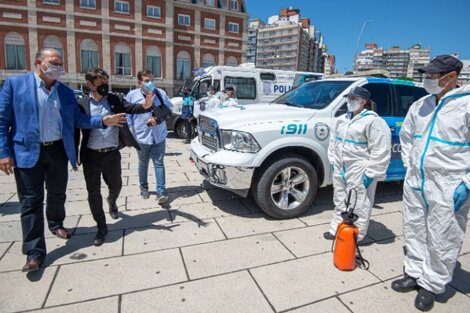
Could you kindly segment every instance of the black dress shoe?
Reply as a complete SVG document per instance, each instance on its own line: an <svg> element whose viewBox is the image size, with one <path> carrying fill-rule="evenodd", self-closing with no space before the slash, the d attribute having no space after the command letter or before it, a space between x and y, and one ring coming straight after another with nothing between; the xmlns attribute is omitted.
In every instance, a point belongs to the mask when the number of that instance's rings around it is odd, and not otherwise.
<svg viewBox="0 0 470 313"><path fill-rule="evenodd" d="M33 272L39 270L43 262L43 260L37 259L30 259L32 260L27 260L26 264L22 267L22 272Z"/></svg>
<svg viewBox="0 0 470 313"><path fill-rule="evenodd" d="M105 239L106 236L108 232L107 228L103 229L98 229L97 233L93 241L93 245L97 246L101 246L104 243Z"/></svg>
<svg viewBox="0 0 470 313"><path fill-rule="evenodd" d="M398 292L408 292L414 290L416 290L418 285L417 284L416 279L405 274L404 277L393 281L391 285L392 289Z"/></svg>
<svg viewBox="0 0 470 313"><path fill-rule="evenodd" d="M420 288L417 295L415 299L415 307L420 310L423 311L428 311L432 309L434 304L435 298L435 294L423 288Z"/></svg>
<svg viewBox="0 0 470 313"><path fill-rule="evenodd" d="M116 219L118 219L119 218L118 209L116 205L112 206L109 210L109 213L111 217L111 218Z"/></svg>
<svg viewBox="0 0 470 313"><path fill-rule="evenodd" d="M328 240L333 240L335 239L335 235L333 235L328 231L329 232L325 232L323 235L324 238Z"/></svg>

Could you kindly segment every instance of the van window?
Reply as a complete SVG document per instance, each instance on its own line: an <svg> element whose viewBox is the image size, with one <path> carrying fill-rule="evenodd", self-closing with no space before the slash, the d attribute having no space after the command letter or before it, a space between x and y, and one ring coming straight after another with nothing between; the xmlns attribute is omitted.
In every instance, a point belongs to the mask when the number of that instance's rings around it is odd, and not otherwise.
<svg viewBox="0 0 470 313"><path fill-rule="evenodd" d="M361 86L368 90L371 94L371 99L375 104L375 111L381 116L393 116L392 101L391 92L391 88L389 84L381 83L372 83Z"/></svg>
<svg viewBox="0 0 470 313"><path fill-rule="evenodd" d="M412 103L416 101L427 94L424 88L412 86L402 85L395 85L395 89L397 100L397 106L395 114L397 116L402 116L402 117L406 116L408 110Z"/></svg>
<svg viewBox="0 0 470 313"><path fill-rule="evenodd" d="M264 81L275 81L276 79L276 78L275 74L271 73L261 73L260 75L260 79Z"/></svg>
<svg viewBox="0 0 470 313"><path fill-rule="evenodd" d="M214 86L215 86L217 91L220 91L220 80L214 80L213 85Z"/></svg>
<svg viewBox="0 0 470 313"><path fill-rule="evenodd" d="M211 80L209 79L203 79L205 80L202 80L193 88L192 92L192 96L197 99L199 99L206 96L207 94L207 90L211 82Z"/></svg>
<svg viewBox="0 0 470 313"><path fill-rule="evenodd" d="M254 78L234 77L225 77L224 80L224 85L225 87L229 86L233 86L235 88L236 92L236 97L239 99L256 99L256 82Z"/></svg>

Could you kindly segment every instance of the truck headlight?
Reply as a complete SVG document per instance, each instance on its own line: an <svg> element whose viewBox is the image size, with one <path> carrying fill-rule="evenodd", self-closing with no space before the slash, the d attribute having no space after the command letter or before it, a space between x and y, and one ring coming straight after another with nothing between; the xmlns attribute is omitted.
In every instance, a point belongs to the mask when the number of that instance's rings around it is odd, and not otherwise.
<svg viewBox="0 0 470 313"><path fill-rule="evenodd" d="M255 153L260 150L260 146L251 134L245 132L232 130L221 130L222 137L222 145L224 149L231 150L239 152L251 153Z"/></svg>

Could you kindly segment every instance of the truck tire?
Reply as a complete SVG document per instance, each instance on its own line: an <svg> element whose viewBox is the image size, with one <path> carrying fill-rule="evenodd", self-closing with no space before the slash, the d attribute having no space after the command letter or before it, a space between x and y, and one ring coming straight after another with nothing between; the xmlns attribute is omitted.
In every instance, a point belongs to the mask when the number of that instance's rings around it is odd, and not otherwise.
<svg viewBox="0 0 470 313"><path fill-rule="evenodd" d="M303 157L298 155L290 155L275 159L272 163L260 169L260 172L255 180L253 187L253 196L258 206L268 215L275 218L284 219L296 217L305 212L313 200L317 192L318 186L318 180L316 171L312 164Z"/></svg>
<svg viewBox="0 0 470 313"><path fill-rule="evenodd" d="M181 121L177 123L176 128L176 130L175 130L178 137L182 139L186 139L187 137L187 135L186 130L184 126L184 121L181 120Z"/></svg>
<svg viewBox="0 0 470 313"><path fill-rule="evenodd" d="M184 121L181 121L177 123L176 128L175 130L178 137L182 139L186 139L187 137L186 129L185 129L184 125ZM195 121L193 119L192 123L193 135L193 139L196 134L197 132L197 125Z"/></svg>

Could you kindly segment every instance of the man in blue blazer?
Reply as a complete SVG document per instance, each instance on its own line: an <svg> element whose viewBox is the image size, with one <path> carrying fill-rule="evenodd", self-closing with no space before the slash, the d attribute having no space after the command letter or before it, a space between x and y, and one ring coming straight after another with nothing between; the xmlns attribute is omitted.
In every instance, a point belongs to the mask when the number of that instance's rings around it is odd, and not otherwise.
<svg viewBox="0 0 470 313"><path fill-rule="evenodd" d="M46 205L46 214L48 226L52 233L63 239L69 239L70 233L64 228L66 191L68 176L68 161L75 170L77 166L77 156L74 139L74 127L87 128L101 128L113 125L119 126L126 122L125 114L92 117L80 113L73 91L57 79L64 73L62 56L56 49L46 48L39 51L35 57L35 72L8 78L4 83L0 95L0 170L8 175L14 173L21 207L21 218L23 234L23 253L27 255L27 261L23 268L24 273L39 269L46 255L43 208L44 196L44 184L47 190Z"/></svg>

